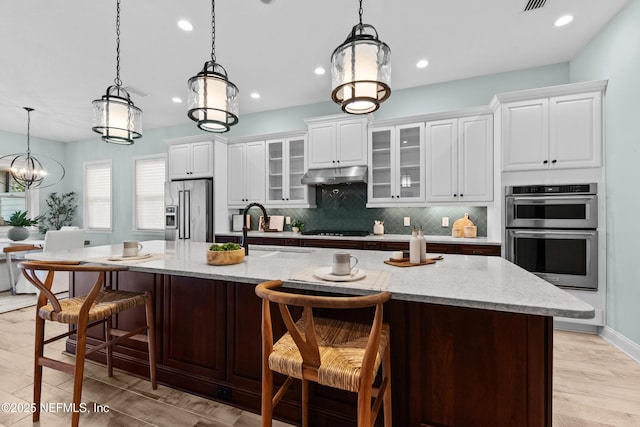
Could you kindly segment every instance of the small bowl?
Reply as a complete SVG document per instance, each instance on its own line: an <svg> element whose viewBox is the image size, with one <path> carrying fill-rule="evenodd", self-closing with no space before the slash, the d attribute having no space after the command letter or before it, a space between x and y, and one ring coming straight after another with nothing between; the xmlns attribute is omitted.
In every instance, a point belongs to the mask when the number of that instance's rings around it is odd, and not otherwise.
<svg viewBox="0 0 640 427"><path fill-rule="evenodd" d="M228 251L214 251L207 249L207 264L212 265L228 265L237 264L243 262L245 257L245 252L244 248L240 248L240 249Z"/></svg>

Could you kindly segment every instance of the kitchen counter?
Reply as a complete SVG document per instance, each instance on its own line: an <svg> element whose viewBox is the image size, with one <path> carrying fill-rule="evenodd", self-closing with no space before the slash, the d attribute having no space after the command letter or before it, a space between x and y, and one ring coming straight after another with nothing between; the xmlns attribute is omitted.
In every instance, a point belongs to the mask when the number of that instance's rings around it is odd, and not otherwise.
<svg viewBox="0 0 640 427"><path fill-rule="evenodd" d="M350 240L380 242L408 242L411 236L410 234L391 234L359 236L339 236L307 235L288 231L278 232L271 232L249 231L247 237L274 238L316 239L337 240ZM495 245L500 246L502 242L485 237L469 238L454 238L450 236L436 235L428 235L424 237L431 243L444 243L480 245ZM216 236L223 236L242 237L242 232L217 232Z"/></svg>
<svg viewBox="0 0 640 427"><path fill-rule="evenodd" d="M517 313L576 318L592 318L595 313L593 307L508 261L499 257L472 256L445 254L443 260L431 265L403 268L387 265L382 262L389 258L389 252L353 250L349 252L359 259L358 267L366 271L385 271L390 273L390 280L384 290L390 290L393 299ZM314 283L291 281L293 275L309 267L323 267L330 266L335 249L268 246L250 246L249 256L240 264L224 266L213 266L206 264L207 243L189 242L145 241L143 252L168 255L167 259L129 264L130 271L134 271L257 284L262 281L280 279L288 286L303 289L351 294L359 294L383 290L361 285L357 282L325 283ZM121 262L107 261L103 258L121 253L121 244L86 248L49 254L37 253L27 255L34 259L68 259L84 261L100 261L105 263L122 264Z"/></svg>

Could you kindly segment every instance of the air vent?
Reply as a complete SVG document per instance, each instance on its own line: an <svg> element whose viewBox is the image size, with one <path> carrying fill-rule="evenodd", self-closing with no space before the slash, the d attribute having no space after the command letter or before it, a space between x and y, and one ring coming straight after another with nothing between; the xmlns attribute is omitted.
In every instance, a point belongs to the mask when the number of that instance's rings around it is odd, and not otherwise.
<svg viewBox="0 0 640 427"><path fill-rule="evenodd" d="M547 0L528 0L525 7L523 11L525 12L541 8L545 5Z"/></svg>

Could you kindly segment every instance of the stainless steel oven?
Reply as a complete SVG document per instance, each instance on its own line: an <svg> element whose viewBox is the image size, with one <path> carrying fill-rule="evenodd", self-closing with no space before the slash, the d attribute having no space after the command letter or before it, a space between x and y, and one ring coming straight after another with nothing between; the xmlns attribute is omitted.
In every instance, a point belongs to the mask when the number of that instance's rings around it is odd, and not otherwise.
<svg viewBox="0 0 640 427"><path fill-rule="evenodd" d="M560 287L588 290L598 290L598 252L596 184L580 184L578 185L534 186L515 186L506 188L506 258L514 263Z"/></svg>

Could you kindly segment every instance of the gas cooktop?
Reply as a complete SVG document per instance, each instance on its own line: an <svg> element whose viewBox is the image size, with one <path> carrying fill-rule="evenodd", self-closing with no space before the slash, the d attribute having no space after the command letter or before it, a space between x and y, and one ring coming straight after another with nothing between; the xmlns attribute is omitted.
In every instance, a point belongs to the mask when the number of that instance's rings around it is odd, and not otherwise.
<svg viewBox="0 0 640 427"><path fill-rule="evenodd" d="M301 234L306 235L332 236L366 236L370 233L368 231L358 230L309 230L307 231L302 231Z"/></svg>

